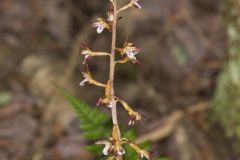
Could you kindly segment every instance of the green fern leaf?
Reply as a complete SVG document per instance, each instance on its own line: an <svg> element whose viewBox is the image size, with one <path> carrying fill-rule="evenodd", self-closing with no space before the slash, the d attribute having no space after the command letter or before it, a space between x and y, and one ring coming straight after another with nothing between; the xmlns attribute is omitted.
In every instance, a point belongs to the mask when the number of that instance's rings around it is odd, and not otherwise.
<svg viewBox="0 0 240 160"><path fill-rule="evenodd" d="M91 107L84 102L78 99L73 96L63 88L56 85L56 86L64 96L70 103L76 113L77 114L80 121L80 127L83 133L83 137L84 135L87 139L95 141L97 140L106 138L110 136L111 132L111 128L109 124L110 120L108 116L102 112L95 108ZM99 147L94 148L93 146L90 146L91 150L98 150Z"/></svg>

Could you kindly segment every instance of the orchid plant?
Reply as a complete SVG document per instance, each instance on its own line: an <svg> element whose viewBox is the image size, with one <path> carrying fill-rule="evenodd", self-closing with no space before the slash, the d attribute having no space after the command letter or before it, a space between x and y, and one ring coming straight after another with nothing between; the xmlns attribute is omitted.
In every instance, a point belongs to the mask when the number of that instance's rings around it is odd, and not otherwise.
<svg viewBox="0 0 240 160"><path fill-rule="evenodd" d="M112 129L112 135L108 139L104 140L97 141L96 144L100 145L104 145L103 154L108 156L107 160L122 160L125 153L124 145L128 145L135 150L138 154L138 160L145 158L149 160L151 159L151 154L147 151L142 148L132 141L125 138L121 137L121 133L119 127L117 111L117 104L122 105L125 110L126 110L130 117L129 125L134 125L136 121L142 121L144 118L144 116L136 111L126 102L120 98L115 95L114 88L114 79L115 65L119 64L123 64L129 62L136 63L140 63L136 56L141 51L134 44L127 41L124 43L123 47L116 47L117 25L118 17L120 13L128 9L133 8L142 9L141 5L139 4L139 0L132 0L126 5L118 9L117 4L117 0L110 0L110 7L108 11L107 18L98 17L96 22L92 23L92 27L96 28L97 33L100 34L105 30L107 30L112 33L111 53L94 51L85 45L81 45L81 53L84 57L83 65L87 65L89 57L90 58L98 56L109 56L110 62L110 67L109 78L106 83L102 83L94 80L91 73L87 67L86 71L82 73L84 78L80 83L80 86L84 86L88 83L105 89L105 93L104 96L100 97L97 102L97 105L101 105L106 106L111 109L113 126ZM120 59L116 60L115 54L120 53Z"/></svg>

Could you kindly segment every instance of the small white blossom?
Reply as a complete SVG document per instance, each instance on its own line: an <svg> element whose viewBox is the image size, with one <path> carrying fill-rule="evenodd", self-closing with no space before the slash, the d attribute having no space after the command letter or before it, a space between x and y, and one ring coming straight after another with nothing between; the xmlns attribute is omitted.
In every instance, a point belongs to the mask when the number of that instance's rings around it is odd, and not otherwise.
<svg viewBox="0 0 240 160"><path fill-rule="evenodd" d="M104 26L100 25L97 27L97 33L99 34L103 32L104 28Z"/></svg>
<svg viewBox="0 0 240 160"><path fill-rule="evenodd" d="M92 26L98 29L96 29L96 30L98 34L102 33L104 29L106 29L110 30L110 26L108 24L105 19L101 18L99 18L98 17L97 22L93 23Z"/></svg>
<svg viewBox="0 0 240 160"><path fill-rule="evenodd" d="M136 49L136 47L128 47L126 50L125 54L127 55L129 59L136 60L136 59L135 55L139 53L139 51L140 50Z"/></svg>
<svg viewBox="0 0 240 160"><path fill-rule="evenodd" d="M98 28L96 30L98 34L102 33L105 28L101 23L97 22L95 24L94 22L94 27Z"/></svg>
<svg viewBox="0 0 240 160"><path fill-rule="evenodd" d="M123 48L116 48L117 52L118 50L123 57L122 60L119 61L119 63L125 63L129 60L130 60L134 63L139 63L141 62L137 60L136 56L140 51L140 49L136 47L133 43L128 43L130 42L125 41ZM127 56L124 56L125 55Z"/></svg>
<svg viewBox="0 0 240 160"><path fill-rule="evenodd" d="M139 52L141 50L136 47L132 45L134 44L129 43L125 48L124 51L124 55L125 53L127 57L131 60L132 60L133 64L134 63L138 62L136 56Z"/></svg>

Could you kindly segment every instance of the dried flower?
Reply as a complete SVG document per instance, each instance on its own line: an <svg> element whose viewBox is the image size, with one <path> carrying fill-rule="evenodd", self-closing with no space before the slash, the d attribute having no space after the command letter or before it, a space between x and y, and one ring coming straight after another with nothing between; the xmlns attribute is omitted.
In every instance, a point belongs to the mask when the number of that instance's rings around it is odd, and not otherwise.
<svg viewBox="0 0 240 160"><path fill-rule="evenodd" d="M105 105L106 105L110 108L112 108L113 104L113 100L114 100L110 95L111 84L110 80L109 80L106 85L105 88L105 95L104 96L99 98L97 103L98 107L100 104Z"/></svg>
<svg viewBox="0 0 240 160"><path fill-rule="evenodd" d="M110 108L112 108L113 103L111 102L111 98L107 96L103 96L105 97L100 97L97 102L97 106L101 105L99 104L104 105L105 104L106 105Z"/></svg>
<svg viewBox="0 0 240 160"><path fill-rule="evenodd" d="M87 72L82 72L83 76L85 79L81 81L79 85L82 86L84 86L86 82L90 82L92 78L91 79L91 74Z"/></svg>
<svg viewBox="0 0 240 160"><path fill-rule="evenodd" d="M145 150L141 148L136 144L132 142L129 143L129 144L139 155L139 156L138 160L145 158L144 157L149 160L151 160L151 154Z"/></svg>
<svg viewBox="0 0 240 160"><path fill-rule="evenodd" d="M129 125L134 125L135 123L135 121L143 121L144 117L144 116L133 110L132 107L131 107L124 101L118 98L117 97L117 102L120 102L123 106L130 116L131 118L129 122Z"/></svg>
<svg viewBox="0 0 240 160"><path fill-rule="evenodd" d="M119 127L116 125L113 126L112 135L113 141L115 145L115 148L114 149L117 154L121 156L126 153L125 152L125 151L122 146L122 139L120 137L119 131Z"/></svg>
<svg viewBox="0 0 240 160"><path fill-rule="evenodd" d="M98 34L102 33L104 29L109 29L107 30L111 31L111 27L110 26L106 21L105 19L101 18L97 18L97 22L94 22L92 26L98 28L96 29Z"/></svg>
<svg viewBox="0 0 240 160"><path fill-rule="evenodd" d="M82 72L84 79L81 81L79 85L82 86L83 86L87 83L92 84L96 86L103 87L107 86L106 85L99 82L93 79L91 74L88 69L86 72Z"/></svg>
<svg viewBox="0 0 240 160"><path fill-rule="evenodd" d="M81 47L82 50L81 55L84 55L84 59L83 64L85 64L90 57L101 56L110 56L110 54L106 52L95 52L91 49L85 45L83 43Z"/></svg>

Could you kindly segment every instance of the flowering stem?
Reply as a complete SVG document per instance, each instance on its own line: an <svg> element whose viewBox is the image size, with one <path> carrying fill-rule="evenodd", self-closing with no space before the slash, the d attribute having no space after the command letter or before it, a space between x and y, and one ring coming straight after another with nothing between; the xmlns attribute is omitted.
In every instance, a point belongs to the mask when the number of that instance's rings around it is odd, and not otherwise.
<svg viewBox="0 0 240 160"><path fill-rule="evenodd" d="M110 70L109 79L111 83L110 96L113 97L115 97L114 88L114 81L115 63L115 57L116 43L116 39L117 21L117 0L113 0L113 15L112 32L112 44L111 48L110 63ZM118 124L117 110L116 105L116 101L112 97L112 104L113 104L111 109L112 115L112 119L113 125L117 126L118 130L119 139L121 139L121 136ZM118 159L120 160L122 159L121 156L118 156Z"/></svg>
<svg viewBox="0 0 240 160"><path fill-rule="evenodd" d="M110 59L110 70L109 79L111 83L111 89L110 91L111 97L114 97L114 80L115 64L115 56L116 40L116 34L117 18L116 9L117 7L116 0L113 0L113 9L114 9L113 13L113 17L112 32L112 43ZM116 103L113 98L112 100L114 105L113 104L112 111L112 120L114 125L118 125L117 115L116 108Z"/></svg>

